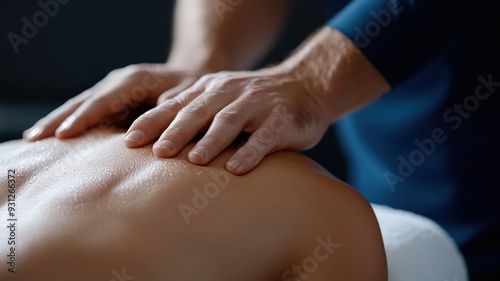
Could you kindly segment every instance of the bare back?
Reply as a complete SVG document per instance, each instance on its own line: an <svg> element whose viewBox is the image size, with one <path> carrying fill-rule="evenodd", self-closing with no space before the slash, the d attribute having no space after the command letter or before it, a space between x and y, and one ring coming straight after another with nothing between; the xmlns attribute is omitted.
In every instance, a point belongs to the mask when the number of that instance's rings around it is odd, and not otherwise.
<svg viewBox="0 0 500 281"><path fill-rule="evenodd" d="M369 204L351 188L336 180L316 164L300 154L288 152L276 153L268 157L251 173L238 177L225 171L224 165L234 149L228 149L206 167L192 165L187 160L188 147L174 159L159 159L153 156L150 145L139 149L129 149L123 146L123 131L105 132L94 130L79 138L62 141L53 138L33 143L15 141L0 145L0 172L4 174L0 191L0 224L15 223L14 234L15 245L6 244L13 232L1 224L0 239L0 280L118 280L117 274L137 277L137 280L304 280L328 280L333 276L357 280L384 280L386 272L384 251L377 223ZM8 271L12 246L15 251L14 273ZM12 189L7 189L9 169L15 182ZM316 267L309 273L306 260ZM325 259L312 261L316 253ZM9 216L9 205L14 214Z"/></svg>

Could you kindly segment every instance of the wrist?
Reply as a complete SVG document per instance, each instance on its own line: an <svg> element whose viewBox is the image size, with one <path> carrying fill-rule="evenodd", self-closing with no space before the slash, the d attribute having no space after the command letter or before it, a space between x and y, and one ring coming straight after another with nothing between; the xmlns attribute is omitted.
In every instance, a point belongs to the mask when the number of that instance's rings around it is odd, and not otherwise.
<svg viewBox="0 0 500 281"><path fill-rule="evenodd" d="M368 60L349 38L345 37L342 33L329 27L324 27L302 44L292 56L282 63L282 67L288 71L296 74L303 82L306 91L320 106L321 114L326 122L331 123L344 115L353 111L375 99L391 87L386 80Z"/></svg>
<svg viewBox="0 0 500 281"><path fill-rule="evenodd" d="M225 70L231 70L231 66L227 59L225 55L220 52L216 51L203 50L199 50L191 52L187 50L172 51L166 63L170 67L181 70L198 72L199 73L210 73L217 72Z"/></svg>

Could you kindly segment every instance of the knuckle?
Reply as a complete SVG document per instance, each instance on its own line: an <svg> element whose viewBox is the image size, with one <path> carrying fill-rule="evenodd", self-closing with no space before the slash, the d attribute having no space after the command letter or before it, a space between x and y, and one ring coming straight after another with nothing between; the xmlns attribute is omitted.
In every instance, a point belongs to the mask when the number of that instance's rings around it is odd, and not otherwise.
<svg viewBox="0 0 500 281"><path fill-rule="evenodd" d="M206 74L200 77L196 83L196 85L202 85L207 83L213 79L217 77L217 75L213 73L209 73L211 74Z"/></svg>
<svg viewBox="0 0 500 281"><path fill-rule="evenodd" d="M239 157L240 157L246 162L251 165L255 164L258 160L258 153L256 149L252 146L248 144L246 144L246 145L239 149L238 152L237 151Z"/></svg>
<svg viewBox="0 0 500 281"><path fill-rule="evenodd" d="M189 117L193 117L203 119L207 117L208 112L206 108L202 106L188 106L180 110L179 113L180 114L185 115Z"/></svg>
<svg viewBox="0 0 500 281"><path fill-rule="evenodd" d="M274 122L275 123L277 122L281 124L287 125L291 123L295 120L295 113L292 111L291 106L284 103L283 103L275 105L272 109L269 118L269 120Z"/></svg>
<svg viewBox="0 0 500 281"><path fill-rule="evenodd" d="M253 135L255 142L256 142L261 145L271 145L275 137L275 135L272 130L268 129L270 128L264 127L266 128L262 128L256 131Z"/></svg>
<svg viewBox="0 0 500 281"><path fill-rule="evenodd" d="M209 111L208 106L202 104L196 103L197 104L192 104L185 107L179 111L179 114L183 115L187 115L187 116L196 118L205 119L208 115Z"/></svg>
<svg viewBox="0 0 500 281"><path fill-rule="evenodd" d="M174 91L174 89L169 89L161 94L157 99L157 106L163 106L169 109L170 110L177 112L183 107L182 99L179 98Z"/></svg>
<svg viewBox="0 0 500 281"><path fill-rule="evenodd" d="M168 132L168 135L174 138L182 138L186 135L184 130L181 128L177 126L173 126L175 127L170 127L167 132Z"/></svg>
<svg viewBox="0 0 500 281"><path fill-rule="evenodd" d="M209 147L217 147L220 143L220 138L214 135L208 135L208 134L204 136L200 142L201 145Z"/></svg>
<svg viewBox="0 0 500 281"><path fill-rule="evenodd" d="M234 126L240 124L242 117L241 113L236 111L221 111L216 114L215 119L219 122L225 125L229 125Z"/></svg>
<svg viewBox="0 0 500 281"><path fill-rule="evenodd" d="M234 84L235 80L231 78L220 78L216 80L214 84L214 87L218 88L225 89L231 88Z"/></svg>
<svg viewBox="0 0 500 281"><path fill-rule="evenodd" d="M231 73L233 72L224 71L222 72L214 73L210 81L210 85L213 87L217 87L222 88L231 87L239 80Z"/></svg>
<svg viewBox="0 0 500 281"><path fill-rule="evenodd" d="M268 142L268 138L266 138L263 134L259 133L255 133L257 134L254 134L254 142L259 144L262 145L267 143Z"/></svg>
<svg viewBox="0 0 500 281"><path fill-rule="evenodd" d="M141 78L147 74L148 73L147 66L146 68L145 64L134 64L124 67L122 70L125 76L129 79L137 79Z"/></svg>
<svg viewBox="0 0 500 281"><path fill-rule="evenodd" d="M147 128L152 127L155 123L155 121L156 119L152 117L150 113L145 113L134 122L134 126Z"/></svg>
<svg viewBox="0 0 500 281"><path fill-rule="evenodd" d="M238 79L225 75L224 76L220 76L217 78L212 80L211 84L210 85L211 88L225 90L235 87L235 86L238 82Z"/></svg>
<svg viewBox="0 0 500 281"><path fill-rule="evenodd" d="M245 90L245 96L250 99L256 99L262 97L265 92L264 88L260 86L254 85L248 85Z"/></svg>
<svg viewBox="0 0 500 281"><path fill-rule="evenodd" d="M220 71L219 71L216 73L217 75L226 76L234 72L226 70L222 70Z"/></svg>
<svg viewBox="0 0 500 281"><path fill-rule="evenodd" d="M167 97L164 98L168 100L166 100L161 102L161 108L164 110L176 113L182 110L183 106L183 103L177 99L167 99Z"/></svg>

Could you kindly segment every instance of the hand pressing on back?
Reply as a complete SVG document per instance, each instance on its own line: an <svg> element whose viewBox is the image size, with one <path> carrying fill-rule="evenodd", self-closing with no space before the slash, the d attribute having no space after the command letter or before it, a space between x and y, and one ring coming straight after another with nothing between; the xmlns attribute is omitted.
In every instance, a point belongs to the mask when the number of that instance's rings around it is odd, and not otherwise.
<svg viewBox="0 0 500 281"><path fill-rule="evenodd" d="M205 133L188 155L189 161L199 165L206 165L234 141L241 132L251 134L249 138L226 163L226 169L235 174L241 175L255 168L267 154L281 150L305 150L319 142L330 124L338 118L367 104L381 96L390 86L384 78L348 38L339 32L328 27L324 27L307 41L290 57L278 65L254 71L225 71L207 74L194 71L174 71L167 65L135 65L111 72L107 77L90 89L72 99L41 120L25 133L25 138L32 141L55 135L62 138L74 136L97 124L104 118L117 117L122 119L129 117L127 108L133 108L139 104L146 103L155 106L135 120L128 130L124 142L127 147L136 148L154 142L153 153L158 157L173 157L198 134Z"/></svg>
<svg viewBox="0 0 500 281"><path fill-rule="evenodd" d="M255 168L267 154L281 150L303 150L311 147L321 140L329 125L341 116L359 108L379 97L389 86L385 80L349 39L339 32L328 27L324 27L307 41L290 57L281 63L271 67L253 71L224 71L205 75L187 89L171 89L162 95L157 106L143 114L132 124L127 133L125 143L129 147L140 147L155 141L152 152L158 157L175 157L197 134L204 134L187 156L193 164L204 165L208 163L233 142L240 133L244 132L250 135L248 141L239 148L226 164L226 169L234 174L241 175Z"/></svg>
<svg viewBox="0 0 500 281"><path fill-rule="evenodd" d="M322 101L310 94L303 77L294 71L289 71L283 67L273 67L257 71L226 71L204 75L187 90L173 89L168 91L161 97L157 106L142 115L132 124L126 136L125 143L128 147L140 147L155 141L153 152L158 157L173 157L198 134L203 132L205 134L188 155L190 161L195 164L205 165L232 143L242 131L252 135L227 163L226 168L236 174L243 174L252 169L269 153L285 149L301 150L310 147L319 141L329 125L322 113Z"/></svg>
<svg viewBox="0 0 500 281"><path fill-rule="evenodd" d="M89 128L97 125L104 120L112 120L119 123L124 123L131 118L131 111L141 105L155 106L160 95L169 89L182 90L187 88L193 83L204 73L192 71L182 71L171 67L167 64L138 64L111 71L105 78L89 89L71 99L37 122L34 126L23 133L23 137L30 142L53 136L60 138L67 138L77 136Z"/></svg>

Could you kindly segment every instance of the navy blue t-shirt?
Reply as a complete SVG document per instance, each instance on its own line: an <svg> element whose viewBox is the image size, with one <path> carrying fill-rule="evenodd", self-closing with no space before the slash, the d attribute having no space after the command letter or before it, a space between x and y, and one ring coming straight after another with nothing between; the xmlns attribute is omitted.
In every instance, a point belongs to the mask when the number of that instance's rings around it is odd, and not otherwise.
<svg viewBox="0 0 500 281"><path fill-rule="evenodd" d="M484 271L493 272L500 269L500 173L497 169L500 156L500 44L493 42L500 34L500 15L498 1L388 0L353 0L331 18L327 25L339 30L354 42L391 85L391 89L375 102L337 122L338 135L349 165L349 183L362 192L369 201L415 212L431 218L441 225L457 242L465 256L470 271ZM339 1L326 1L332 5Z"/></svg>

